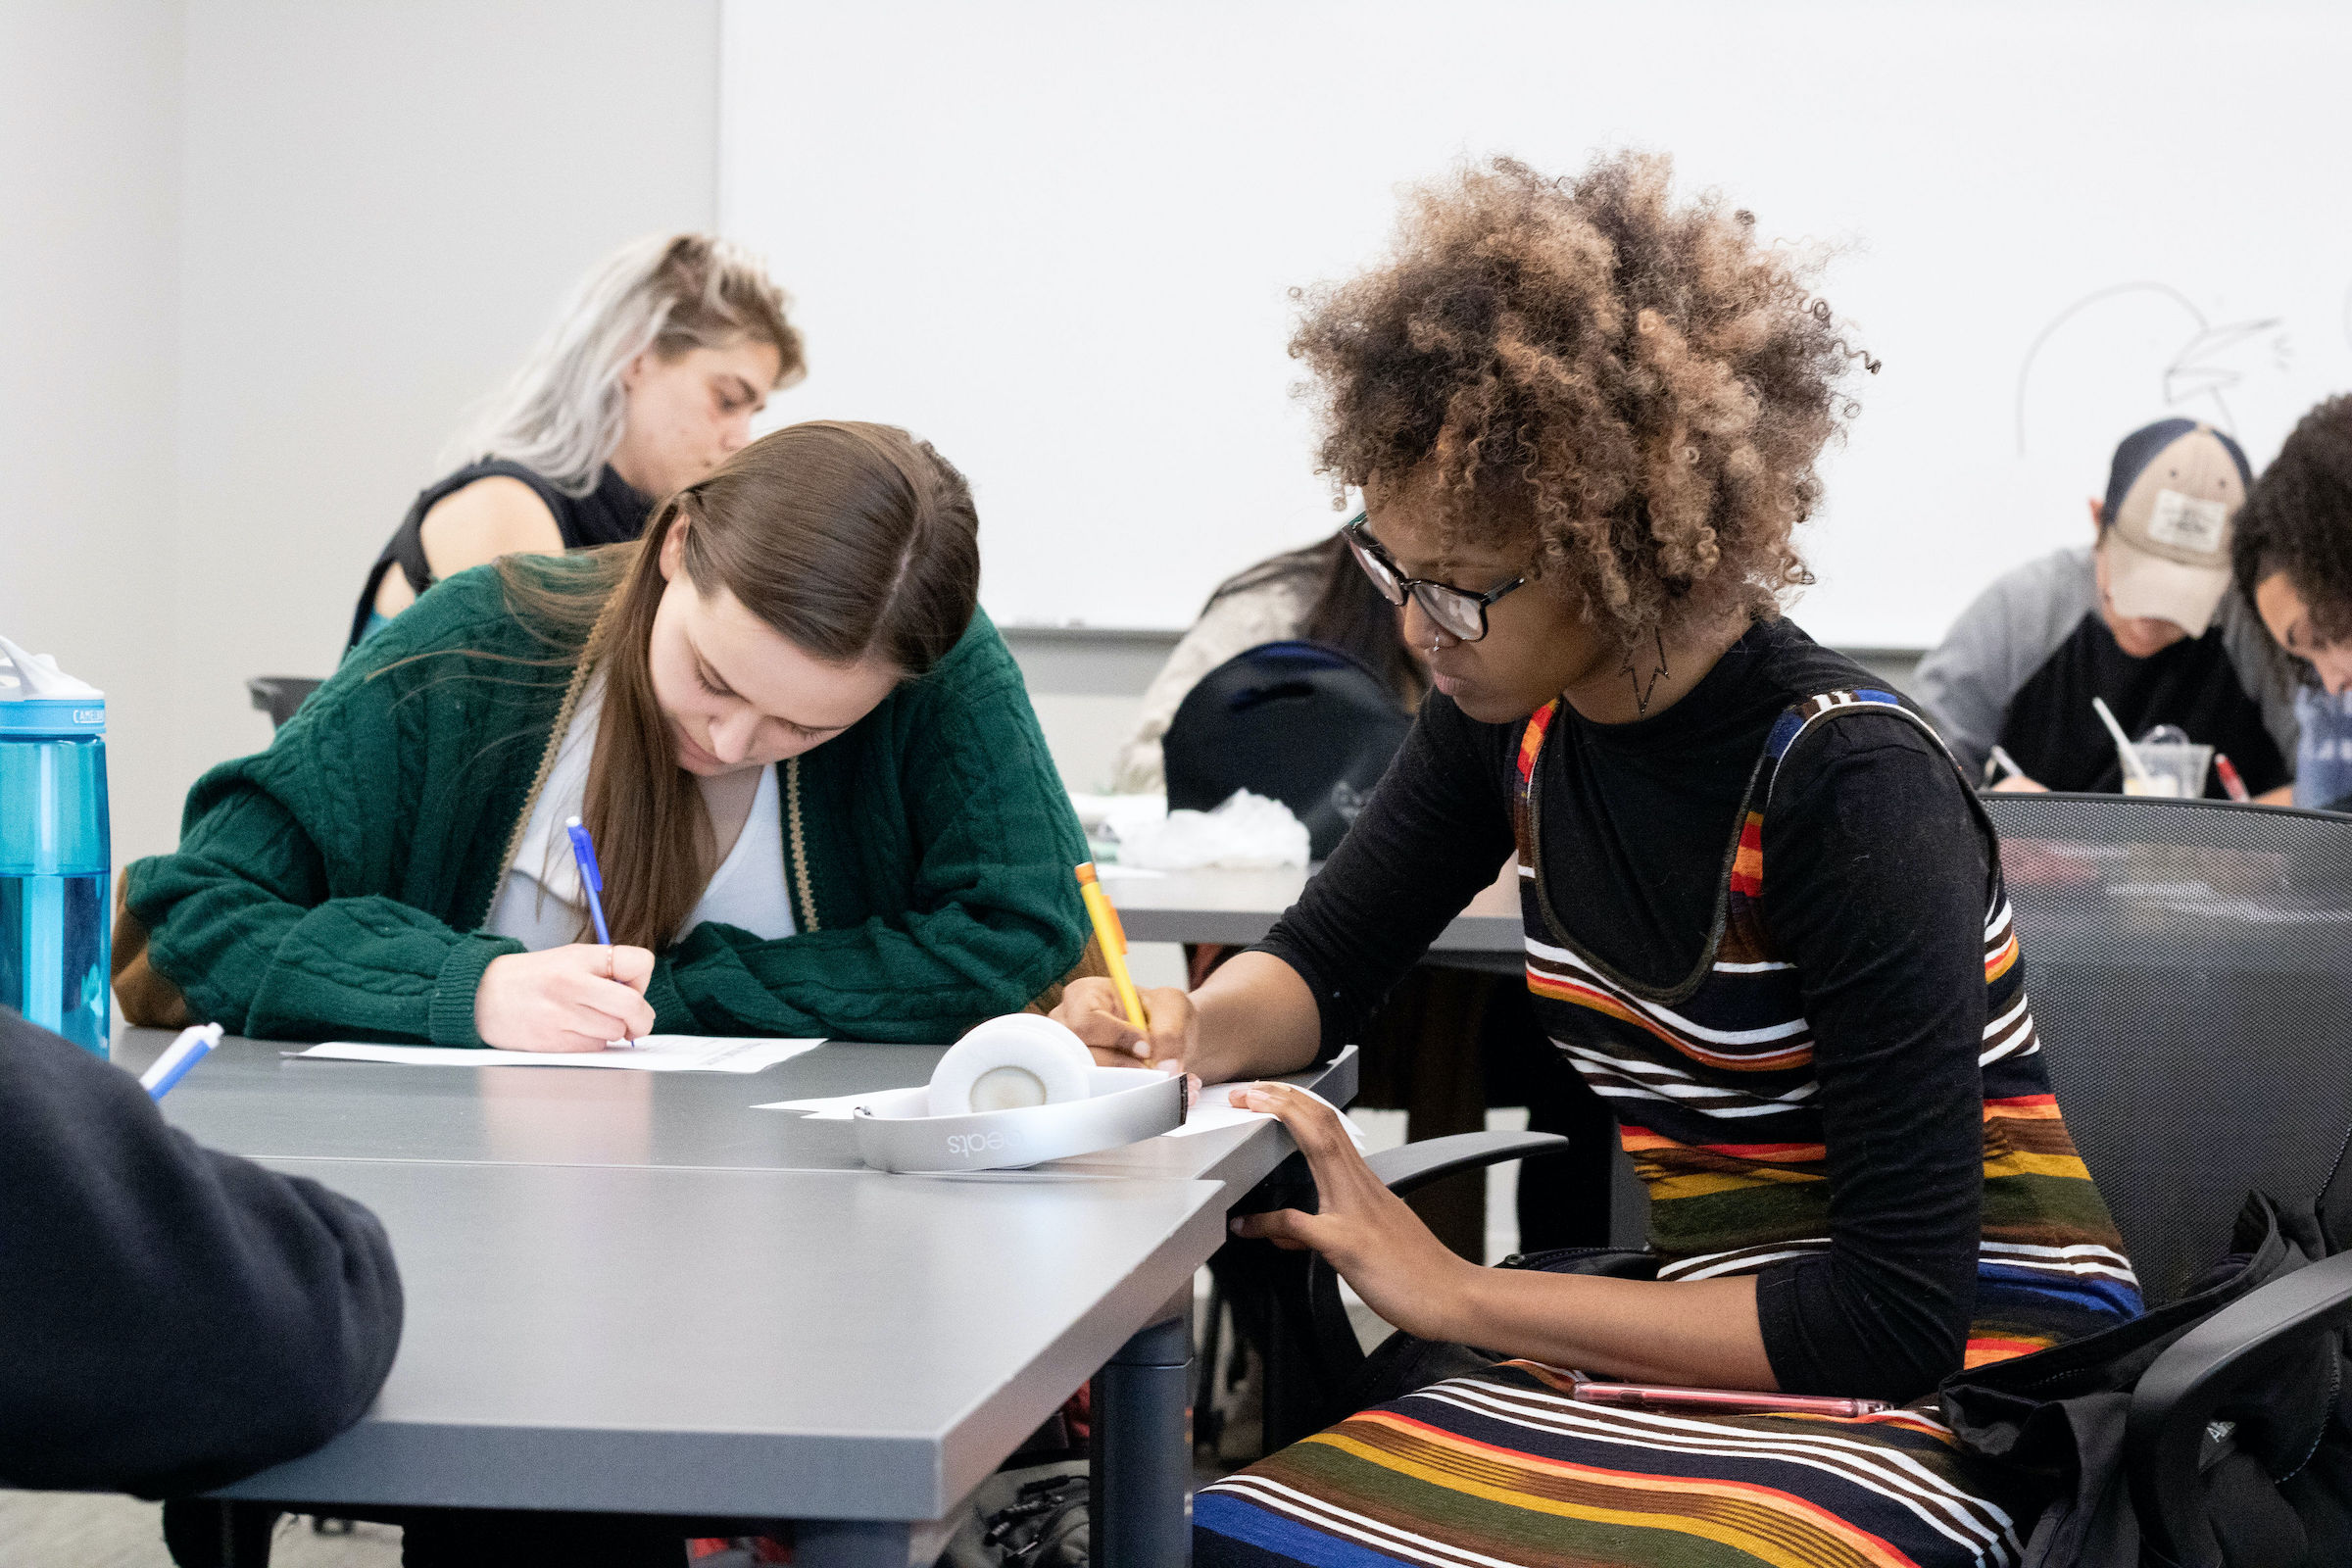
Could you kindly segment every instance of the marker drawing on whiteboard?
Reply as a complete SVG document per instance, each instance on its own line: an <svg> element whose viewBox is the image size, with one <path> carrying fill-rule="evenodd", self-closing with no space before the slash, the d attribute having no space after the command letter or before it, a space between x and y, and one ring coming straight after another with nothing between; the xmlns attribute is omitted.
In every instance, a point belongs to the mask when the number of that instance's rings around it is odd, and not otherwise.
<svg viewBox="0 0 2352 1568"><path fill-rule="evenodd" d="M2060 331L2102 304L2141 295L2178 308L2182 336L2162 367L2153 394L2169 410L2202 402L2200 416L2226 431L2234 427L2226 395L2245 378L2250 346L2269 335L2274 362L2282 366L2289 346L2285 334L2277 332L2284 318L2273 317L2214 324L2184 293L2159 281L2137 281L2105 287L2078 300L2056 315L2036 335L2025 354L2018 375L2014 408L2016 452L2023 457L2029 448L2028 401L2036 358Z"/></svg>

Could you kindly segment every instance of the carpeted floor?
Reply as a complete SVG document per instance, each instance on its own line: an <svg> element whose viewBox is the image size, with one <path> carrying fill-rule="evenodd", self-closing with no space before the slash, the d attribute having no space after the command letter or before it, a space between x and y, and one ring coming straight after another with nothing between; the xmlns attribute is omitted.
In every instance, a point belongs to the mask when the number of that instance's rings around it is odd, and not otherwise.
<svg viewBox="0 0 2352 1568"><path fill-rule="evenodd" d="M172 1568L161 1539L160 1505L122 1495L0 1491L0 1563L10 1568ZM307 1518L282 1520L272 1545L271 1568L399 1568L399 1533L385 1526L360 1524L352 1536L318 1536Z"/></svg>

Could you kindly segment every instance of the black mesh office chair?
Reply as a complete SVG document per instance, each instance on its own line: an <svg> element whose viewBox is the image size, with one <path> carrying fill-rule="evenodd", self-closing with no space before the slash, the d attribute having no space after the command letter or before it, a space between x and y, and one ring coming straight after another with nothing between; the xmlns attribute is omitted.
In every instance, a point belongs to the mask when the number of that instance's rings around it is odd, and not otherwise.
<svg viewBox="0 0 2352 1568"><path fill-rule="evenodd" d="M270 713L273 728L280 727L291 717L301 705L323 682L317 678L282 676L258 676L249 678L246 684L252 708Z"/></svg>
<svg viewBox="0 0 2352 1568"><path fill-rule="evenodd" d="M1984 797L1998 831L2036 1025L2070 1130L2116 1219L2151 1305L2174 1299L2230 1250L2232 1222L2247 1192L2262 1191L2288 1204L2318 1202L2324 1230L2339 1249L2352 1239L2352 816L2171 799L2038 794ZM2352 1324L2352 1254L2339 1254L2250 1293L2206 1320L2162 1353L2134 1388L2124 1462L2152 1561L2214 1563L2199 1470L2209 1421L2258 1417L2267 1393L2295 1348ZM1275 1317L1287 1352L1269 1356L1268 1449L1345 1416L1348 1384L1363 1361L1331 1270L1318 1258L1265 1258L1280 1278ZM1544 1150L1540 1135L1470 1135L1398 1149L1374 1166L1395 1187ZM1301 1193L1258 1194L1249 1207L1279 1206Z"/></svg>
<svg viewBox="0 0 2352 1568"><path fill-rule="evenodd" d="M2151 1305L2176 1298L2230 1249L2232 1221L2246 1193L2261 1190L2288 1205L2315 1203L2330 1244L2341 1249L2352 1230L2352 1181L2343 1166L2352 1127L2352 1077L2343 1056L2352 1035L2352 815L2117 796L2000 795L1985 798L1999 832L2035 1020L2070 1131L2112 1210ZM2294 1350L2352 1322L2352 1255L2338 1255L2257 1290L2208 1319L2161 1356L2134 1387L2124 1458L2135 1511L2154 1562L2218 1562L2199 1471L2208 1421L2256 1421Z"/></svg>
<svg viewBox="0 0 2352 1568"><path fill-rule="evenodd" d="M2352 1123L2352 1077L2344 1058L2352 1037L2352 816L2123 796L1990 795L2034 1016L2066 1120L2120 1227L2150 1303L2174 1299L2224 1251L2242 1196L2257 1188L2287 1201L2316 1199L2333 1169Z"/></svg>

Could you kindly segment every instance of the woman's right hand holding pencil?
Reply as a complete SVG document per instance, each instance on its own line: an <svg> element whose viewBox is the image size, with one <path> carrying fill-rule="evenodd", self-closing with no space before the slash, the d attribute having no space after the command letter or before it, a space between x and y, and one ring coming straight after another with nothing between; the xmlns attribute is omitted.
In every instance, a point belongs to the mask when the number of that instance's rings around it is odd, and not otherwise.
<svg viewBox="0 0 2352 1568"><path fill-rule="evenodd" d="M1102 977L1084 977L1071 981L1051 1016L1071 1029L1090 1048L1099 1065L1115 1066L1164 1065L1169 1071L1183 1070L1198 1045L1198 1021L1190 994L1177 988L1156 988L1139 992L1149 1023L1139 1030L1127 1015L1114 981Z"/></svg>
<svg viewBox="0 0 2352 1568"><path fill-rule="evenodd" d="M497 1048L534 1052L593 1052L654 1032L655 1015L643 997L654 969L654 954L638 946L572 944L540 952L508 955L492 960L484 969L474 1003L475 1029L487 1045Z"/></svg>
<svg viewBox="0 0 2352 1568"><path fill-rule="evenodd" d="M1313 992L1286 962L1265 952L1244 952L1225 962L1195 992L1163 987L1140 993L1145 1026L1134 1025L1114 980L1091 976L1070 981L1052 1016L1073 1030L1103 1065L1151 1065L1191 1074L1206 1084L1279 1075L1302 1069L1315 1059L1320 1040L1320 1015Z"/></svg>

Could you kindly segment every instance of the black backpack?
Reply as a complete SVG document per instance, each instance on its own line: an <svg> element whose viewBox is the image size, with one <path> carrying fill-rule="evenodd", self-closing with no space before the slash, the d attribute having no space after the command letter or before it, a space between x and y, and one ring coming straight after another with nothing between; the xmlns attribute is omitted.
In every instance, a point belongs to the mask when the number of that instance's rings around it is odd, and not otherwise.
<svg viewBox="0 0 2352 1568"><path fill-rule="evenodd" d="M1219 665L1197 684L1179 708L1162 742L1169 808L1211 810L1242 788L1282 802L1309 829L1311 858L1327 858L1381 777L1413 722L1396 698L1371 669L1341 650L1305 641L1281 641L1250 649Z"/></svg>

